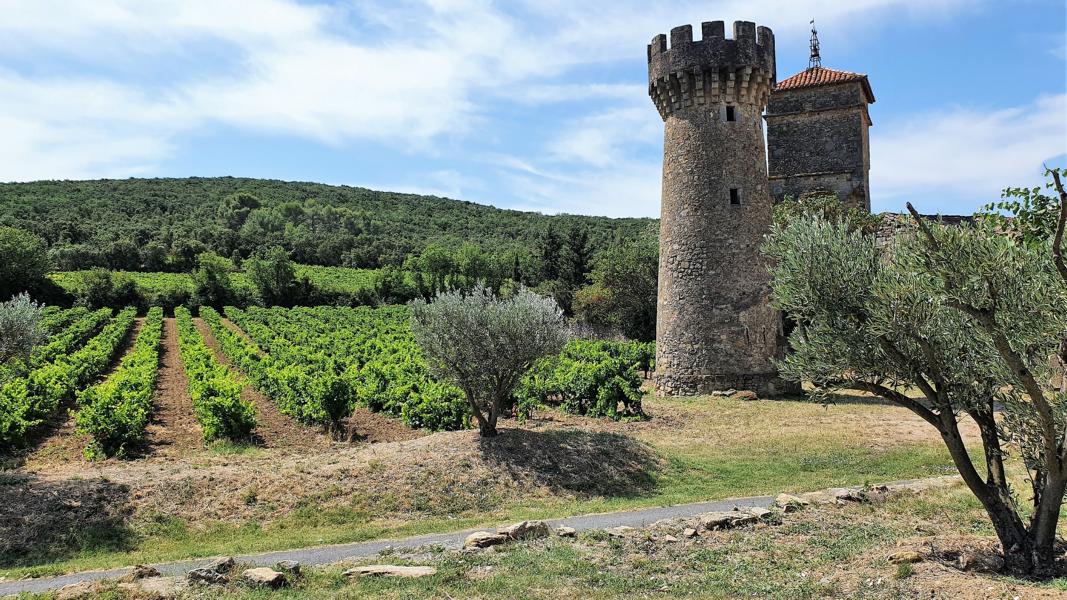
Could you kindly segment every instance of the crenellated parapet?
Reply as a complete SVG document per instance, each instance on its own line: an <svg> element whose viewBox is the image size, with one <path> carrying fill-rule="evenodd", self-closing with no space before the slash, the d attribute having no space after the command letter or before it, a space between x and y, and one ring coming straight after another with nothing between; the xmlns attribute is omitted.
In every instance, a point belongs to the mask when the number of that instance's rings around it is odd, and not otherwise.
<svg viewBox="0 0 1067 600"><path fill-rule="evenodd" d="M694 42L692 26L684 25L671 30L669 47L667 36L662 34L656 36L648 47L649 94L663 119L682 108L710 104L748 104L763 108L775 83L775 54L773 33L770 29L747 21L738 21L733 23L733 40L725 37L724 21L702 22L702 39Z"/></svg>

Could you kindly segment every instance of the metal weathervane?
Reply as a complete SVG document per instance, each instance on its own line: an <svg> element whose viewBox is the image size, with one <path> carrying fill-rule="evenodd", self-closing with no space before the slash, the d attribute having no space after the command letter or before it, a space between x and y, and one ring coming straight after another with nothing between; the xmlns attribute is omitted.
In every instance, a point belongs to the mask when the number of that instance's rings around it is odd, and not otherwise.
<svg viewBox="0 0 1067 600"><path fill-rule="evenodd" d="M819 47L819 41L817 35L814 18L810 22L812 27L811 32L810 45L809 70L821 66L821 59Z"/></svg>

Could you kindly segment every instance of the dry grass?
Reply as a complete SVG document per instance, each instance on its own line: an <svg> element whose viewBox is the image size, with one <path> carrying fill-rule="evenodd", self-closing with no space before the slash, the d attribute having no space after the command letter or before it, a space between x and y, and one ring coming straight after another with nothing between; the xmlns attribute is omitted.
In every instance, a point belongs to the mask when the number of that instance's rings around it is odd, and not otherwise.
<svg viewBox="0 0 1067 600"><path fill-rule="evenodd" d="M0 575L53 572L242 551L266 550L455 529L522 518L542 518L735 496L817 489L830 486L882 481L944 473L950 464L934 432L905 410L863 400L826 407L807 402L771 401L745 402L720 398L646 399L650 420L626 423L587 419L544 410L525 423L507 422L500 437L481 441L473 431L444 432L405 441L336 445L320 451L264 448L194 453L186 456L154 455L131 461L48 463L7 474L17 497L35 499L32 506L7 506L12 515L32 511L61 516L40 521L49 528L8 539L52 539L53 545L0 544ZM66 489L73 480L97 487L124 519L96 532L87 540L79 522L62 518L64 496L36 493L40 489Z"/></svg>

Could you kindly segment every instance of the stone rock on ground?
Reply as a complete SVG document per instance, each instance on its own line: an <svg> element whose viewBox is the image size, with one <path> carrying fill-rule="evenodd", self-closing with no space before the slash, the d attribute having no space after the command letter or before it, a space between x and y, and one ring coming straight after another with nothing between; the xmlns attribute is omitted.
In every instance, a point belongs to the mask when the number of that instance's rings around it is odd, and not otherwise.
<svg viewBox="0 0 1067 600"><path fill-rule="evenodd" d="M430 566L409 566L387 565L367 565L346 570L344 574L348 578L363 576L378 576L393 577L414 578L431 576L437 573L437 569Z"/></svg>
<svg viewBox="0 0 1067 600"><path fill-rule="evenodd" d="M509 539L514 540L535 539L547 537L551 534L548 525L543 521L536 520L534 521L523 521L506 527L498 528L497 533L505 536Z"/></svg>
<svg viewBox="0 0 1067 600"><path fill-rule="evenodd" d="M284 574L267 567L259 567L244 570L242 574L242 579L251 585L271 587L275 589L279 588L287 582Z"/></svg>
<svg viewBox="0 0 1067 600"><path fill-rule="evenodd" d="M773 511L765 508L759 507L750 507L747 512L758 519L762 519L769 516L773 514Z"/></svg>
<svg viewBox="0 0 1067 600"><path fill-rule="evenodd" d="M282 572L292 576L299 576L301 573L301 565L298 561L290 560L285 560L276 564L277 569Z"/></svg>
<svg viewBox="0 0 1067 600"><path fill-rule="evenodd" d="M226 576L214 570L207 568L199 568L190 570L187 574L187 578L190 583L209 585L220 585L226 583Z"/></svg>
<svg viewBox="0 0 1067 600"><path fill-rule="evenodd" d="M616 537L627 537L639 531L636 528L628 526L617 526L619 527L608 528L604 530L609 536Z"/></svg>
<svg viewBox="0 0 1067 600"><path fill-rule="evenodd" d="M921 562L924 558L921 553L913 550L901 550L888 555L888 561L893 564L908 564Z"/></svg>
<svg viewBox="0 0 1067 600"><path fill-rule="evenodd" d="M236 567L236 560L232 557L221 557L212 561L202 568L208 570L221 574L225 574L230 572Z"/></svg>
<svg viewBox="0 0 1067 600"><path fill-rule="evenodd" d="M145 565L136 565L131 572L123 576L118 579L119 582L133 582L142 579L156 577L161 575L159 571L153 567Z"/></svg>
<svg viewBox="0 0 1067 600"><path fill-rule="evenodd" d="M141 579L131 582L121 583L117 586L131 597L144 600L149 599L167 599L179 597L188 586L187 582L180 577L173 576L165 577L160 576Z"/></svg>
<svg viewBox="0 0 1067 600"><path fill-rule="evenodd" d="M861 502L866 500L866 494L862 491L849 488L831 488L825 491L833 500L840 502Z"/></svg>
<svg viewBox="0 0 1067 600"><path fill-rule="evenodd" d="M485 548L506 542L508 538L506 535L484 531L479 531L468 535L463 544L463 548Z"/></svg>
<svg viewBox="0 0 1067 600"><path fill-rule="evenodd" d="M64 586L58 590L55 596L56 600L79 600L84 598L88 598L96 594L96 582L84 581Z"/></svg>
<svg viewBox="0 0 1067 600"><path fill-rule="evenodd" d="M670 543L679 542L678 538L672 535L666 535L662 538L661 538L663 542Z"/></svg>
<svg viewBox="0 0 1067 600"><path fill-rule="evenodd" d="M570 538L575 537L577 532L574 528L566 526L559 526L555 532L557 536L562 537L568 537Z"/></svg>
<svg viewBox="0 0 1067 600"><path fill-rule="evenodd" d="M757 522L757 517L750 513L735 511L729 512L714 512L704 513L698 516L701 527L707 530L727 529Z"/></svg>
<svg viewBox="0 0 1067 600"><path fill-rule="evenodd" d="M714 397L728 397L733 395L737 393L737 390L733 389L726 390L716 390L711 392L710 395Z"/></svg>
<svg viewBox="0 0 1067 600"><path fill-rule="evenodd" d="M783 512L790 513L800 509L805 506L810 505L809 501L794 495L782 493L777 496L774 502L775 506L781 508Z"/></svg>
<svg viewBox="0 0 1067 600"><path fill-rule="evenodd" d="M698 533L696 529L691 527L687 527L682 531L683 536L687 538L691 538L696 537Z"/></svg>

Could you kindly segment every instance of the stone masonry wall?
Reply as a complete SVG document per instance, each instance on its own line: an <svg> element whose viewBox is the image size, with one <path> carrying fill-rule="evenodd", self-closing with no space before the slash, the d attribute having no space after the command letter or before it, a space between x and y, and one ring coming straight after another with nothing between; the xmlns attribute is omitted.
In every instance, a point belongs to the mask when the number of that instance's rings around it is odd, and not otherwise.
<svg viewBox="0 0 1067 600"><path fill-rule="evenodd" d="M760 28L758 44L754 23L734 23L734 40L724 39L722 22L703 23L703 40L694 43L689 26L673 29L669 51L664 36L657 36L649 48L650 94L665 122L657 334L657 393L661 395L688 395L720 389L751 389L768 396L785 390L771 360L777 354L781 332L780 314L769 303L769 273L758 248L772 221L761 113L774 80L773 37L769 29ZM740 204L731 203L731 189L739 190ZM736 121L726 119L727 106L734 107Z"/></svg>
<svg viewBox="0 0 1067 600"><path fill-rule="evenodd" d="M844 83L772 92L766 115L768 133L767 138L771 193L777 203L787 196L798 197L806 192L818 189L836 193L842 201L870 211L868 117L864 92L860 82Z"/></svg>

